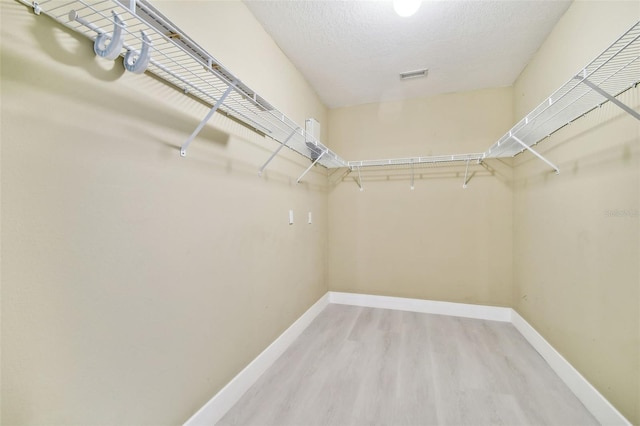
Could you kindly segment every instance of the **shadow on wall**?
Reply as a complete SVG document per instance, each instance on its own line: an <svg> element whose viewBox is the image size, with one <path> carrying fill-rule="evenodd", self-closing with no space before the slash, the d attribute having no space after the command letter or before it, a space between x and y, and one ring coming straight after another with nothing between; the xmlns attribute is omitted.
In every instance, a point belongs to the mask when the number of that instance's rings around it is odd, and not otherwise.
<svg viewBox="0 0 640 426"><path fill-rule="evenodd" d="M37 25L37 21L30 29L35 38L42 47L44 52L48 54L54 60L63 64L81 68L85 70L93 77L105 81L114 81L120 78L125 72L124 67L114 61L111 65L108 61L104 61L104 67L93 59L94 52L91 44L85 43L86 37L62 27L45 14L37 17L49 20L48 25ZM67 40L61 40L59 36L63 34Z"/></svg>
<svg viewBox="0 0 640 426"><path fill-rule="evenodd" d="M586 154L581 157L571 159L564 162L557 162L555 163L561 171L561 175L592 175L605 174L606 172L621 166L627 166L640 159L640 147L638 144L638 138L630 139L614 147L609 147L598 152ZM530 173L525 177L514 179L514 188L519 189L544 185L557 176L555 172L548 168ZM539 161L535 157L525 160L516 167L522 167L533 161Z"/></svg>

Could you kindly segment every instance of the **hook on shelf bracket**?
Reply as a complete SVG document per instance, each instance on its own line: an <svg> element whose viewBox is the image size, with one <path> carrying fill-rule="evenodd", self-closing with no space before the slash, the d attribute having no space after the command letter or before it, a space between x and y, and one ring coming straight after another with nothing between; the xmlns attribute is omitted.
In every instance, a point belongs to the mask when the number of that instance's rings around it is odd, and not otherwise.
<svg viewBox="0 0 640 426"><path fill-rule="evenodd" d="M584 84L616 105L640 121L640 113L639 113L627 105L620 101L612 95L595 84L586 78L578 75L573 78L581 81L580 82Z"/></svg>
<svg viewBox="0 0 640 426"><path fill-rule="evenodd" d="M268 159L259 170L258 172L258 176L262 176L263 173L265 169L272 160L277 156L281 149L285 147L291 139L300 129L298 126L281 144L271 155Z"/></svg>
<svg viewBox="0 0 640 426"><path fill-rule="evenodd" d="M110 36L108 33L100 33L96 38L94 44L94 50L95 54L106 59L115 60L120 55L123 45L123 39L122 30L126 25L122 19L118 16L116 12L112 11L114 26L113 32ZM108 45L105 43L109 41Z"/></svg>
<svg viewBox="0 0 640 426"><path fill-rule="evenodd" d="M128 48L124 58L124 66L129 71L136 74L142 74L146 69L150 60L150 54L151 40L144 31L141 31L142 45L140 52Z"/></svg>
<svg viewBox="0 0 640 426"><path fill-rule="evenodd" d="M552 168L554 169L556 174L560 173L559 169L555 165L545 158L540 154L515 136L511 134L510 133L510 137L525 148L525 149L529 151Z"/></svg>
<svg viewBox="0 0 640 426"><path fill-rule="evenodd" d="M185 158L186 152L188 147L197 135L202 129L205 125L210 119L216 111L222 104L226 98L235 87L237 84L237 80L231 83L221 97L217 101L211 109L193 132L181 147L180 151L180 155Z"/></svg>
<svg viewBox="0 0 640 426"><path fill-rule="evenodd" d="M327 152L326 149L324 152L323 150L320 154L312 163L300 176L297 180L296 183L300 183L300 182L302 179L311 169Z"/></svg>

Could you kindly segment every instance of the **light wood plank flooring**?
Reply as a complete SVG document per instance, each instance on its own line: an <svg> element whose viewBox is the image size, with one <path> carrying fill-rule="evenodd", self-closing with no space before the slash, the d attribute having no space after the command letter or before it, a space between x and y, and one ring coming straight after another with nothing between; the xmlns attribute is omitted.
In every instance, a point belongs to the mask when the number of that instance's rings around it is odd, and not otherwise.
<svg viewBox="0 0 640 426"><path fill-rule="evenodd" d="M511 324L427 314L341 305L329 305L296 341L221 420L217 425L276 425L281 426L344 425L596 425L596 421L540 356Z"/></svg>

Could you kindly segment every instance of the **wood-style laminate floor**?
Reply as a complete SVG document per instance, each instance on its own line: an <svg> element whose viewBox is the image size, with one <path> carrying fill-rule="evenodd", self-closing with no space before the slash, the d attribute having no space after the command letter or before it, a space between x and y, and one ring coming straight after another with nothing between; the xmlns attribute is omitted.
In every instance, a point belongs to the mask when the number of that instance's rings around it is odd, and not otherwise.
<svg viewBox="0 0 640 426"><path fill-rule="evenodd" d="M350 425L593 425L598 423L535 350L511 324L507 323L407 312L332 304L325 309L293 344L221 420L217 425L275 425L279 426Z"/></svg>

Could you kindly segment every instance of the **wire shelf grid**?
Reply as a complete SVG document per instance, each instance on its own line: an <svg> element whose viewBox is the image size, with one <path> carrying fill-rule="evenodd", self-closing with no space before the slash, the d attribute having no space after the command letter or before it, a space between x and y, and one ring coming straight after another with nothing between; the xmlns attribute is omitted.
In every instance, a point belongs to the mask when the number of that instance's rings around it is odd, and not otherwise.
<svg viewBox="0 0 640 426"><path fill-rule="evenodd" d="M26 0L21 0L67 27L93 40L100 34L114 30L112 12L117 13L126 23L123 47L127 50L135 50L142 42L141 31L146 32L152 38L152 55L147 70L176 87L210 105L216 104L224 95L230 85L235 85L219 109L301 155L327 168L348 168L352 170L370 167L392 167L477 161L492 158L512 157L535 145L566 125L606 102L607 98L586 83L592 84L614 97L640 83L640 20L584 68L520 121L484 153L428 156L372 160L346 161L321 143L238 79L195 42L180 30L146 0L44 0L32 3Z"/></svg>
<svg viewBox="0 0 640 426"><path fill-rule="evenodd" d="M151 57L147 70L176 87L210 105L215 105L230 85L235 84L234 88L225 99L219 109L232 116L281 144L287 141L287 147L305 157L314 160L320 157L317 163L327 168L348 167L345 161L286 116L272 106L222 66L216 60L169 21L147 1L143 0L127 3L116 0L75 0L65 2L46 0L36 4L41 11L63 25L93 40L101 33L110 33L114 26L112 12L116 13L127 25L123 28L123 47L127 50L137 50L142 43L141 30L152 38Z"/></svg>

